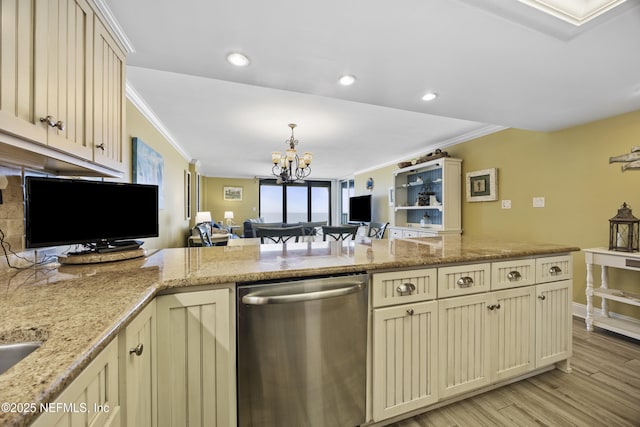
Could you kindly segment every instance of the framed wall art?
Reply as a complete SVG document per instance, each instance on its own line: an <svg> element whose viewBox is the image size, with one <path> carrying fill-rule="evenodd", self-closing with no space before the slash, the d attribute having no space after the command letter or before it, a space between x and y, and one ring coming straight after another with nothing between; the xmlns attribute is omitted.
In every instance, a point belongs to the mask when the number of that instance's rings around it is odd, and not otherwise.
<svg viewBox="0 0 640 427"><path fill-rule="evenodd" d="M163 178L164 168L163 159L160 154L135 136L132 140L132 147L133 183L144 184L150 184L157 185L159 198L158 203L160 209L162 209L164 204L163 189Z"/></svg>
<svg viewBox="0 0 640 427"><path fill-rule="evenodd" d="M487 169L466 173L466 191L467 195L466 199L468 202L487 201L493 201L497 200L497 171L496 167L491 169Z"/></svg>
<svg viewBox="0 0 640 427"><path fill-rule="evenodd" d="M241 187L225 187L227 186L223 187L223 197L225 201L242 201L243 199L243 188Z"/></svg>

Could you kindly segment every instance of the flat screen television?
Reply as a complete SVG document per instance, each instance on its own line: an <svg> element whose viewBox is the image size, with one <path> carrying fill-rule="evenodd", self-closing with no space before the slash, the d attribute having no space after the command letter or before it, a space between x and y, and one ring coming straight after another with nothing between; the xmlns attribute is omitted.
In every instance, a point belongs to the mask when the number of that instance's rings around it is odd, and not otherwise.
<svg viewBox="0 0 640 427"><path fill-rule="evenodd" d="M25 223L26 247L31 248L77 244L83 244L90 248L105 248L123 241L131 243L131 239L159 236L158 186L154 185L119 183L70 179L35 177L27 176L25 180Z"/></svg>
<svg viewBox="0 0 640 427"><path fill-rule="evenodd" d="M349 222L371 222L371 205L372 195L365 195L363 196L358 196L350 197L349 202Z"/></svg>

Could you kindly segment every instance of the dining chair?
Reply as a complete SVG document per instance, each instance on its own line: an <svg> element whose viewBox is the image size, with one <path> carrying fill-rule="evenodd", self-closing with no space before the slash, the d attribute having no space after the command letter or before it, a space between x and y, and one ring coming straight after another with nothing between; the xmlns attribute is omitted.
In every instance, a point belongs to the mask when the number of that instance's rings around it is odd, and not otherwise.
<svg viewBox="0 0 640 427"><path fill-rule="evenodd" d="M342 225L340 226L322 226L323 236L323 241L326 241L328 236L336 240L347 240L351 235L351 240L354 240L358 231L359 225Z"/></svg>
<svg viewBox="0 0 640 427"><path fill-rule="evenodd" d="M293 238L295 242L299 242L299 237L304 235L303 226L292 226L290 227L260 227L255 229L255 235L261 239L261 243L269 242L278 243L286 243Z"/></svg>
<svg viewBox="0 0 640 427"><path fill-rule="evenodd" d="M303 228L304 234L306 236L316 236L317 234L318 228L322 227L327 225L327 221L320 221L316 222L299 222L299 226L300 224Z"/></svg>
<svg viewBox="0 0 640 427"><path fill-rule="evenodd" d="M213 246L213 242L212 241L210 232L208 227L206 223L200 223L194 227L196 230L200 238L202 247L203 246Z"/></svg>
<svg viewBox="0 0 640 427"><path fill-rule="evenodd" d="M374 237L372 238L380 239L384 238L385 231L389 224L389 222L388 222L384 224L377 222L371 222L369 225L367 235L369 237Z"/></svg>

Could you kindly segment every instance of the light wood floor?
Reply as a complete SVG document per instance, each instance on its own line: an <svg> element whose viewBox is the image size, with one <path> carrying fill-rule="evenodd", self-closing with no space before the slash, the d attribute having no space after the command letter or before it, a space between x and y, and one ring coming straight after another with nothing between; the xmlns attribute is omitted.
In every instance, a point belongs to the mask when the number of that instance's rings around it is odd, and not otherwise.
<svg viewBox="0 0 640 427"><path fill-rule="evenodd" d="M572 373L567 374L554 370L424 414L393 424L394 427L404 427L433 426L437 427L498 426L576 426L583 427L608 426L640 426L640 342L601 330L587 333L583 319L573 318L573 356L571 361Z"/></svg>

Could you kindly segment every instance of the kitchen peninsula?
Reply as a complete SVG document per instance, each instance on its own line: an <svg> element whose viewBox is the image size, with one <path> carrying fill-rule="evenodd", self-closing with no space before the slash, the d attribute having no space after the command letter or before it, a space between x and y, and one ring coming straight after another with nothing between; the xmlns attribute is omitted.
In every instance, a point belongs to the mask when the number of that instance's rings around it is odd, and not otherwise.
<svg viewBox="0 0 640 427"><path fill-rule="evenodd" d="M249 240L224 247L164 249L143 258L97 265L63 266L57 264L5 274L0 302L0 343L27 341L44 341L41 347L0 376L0 402L33 403L37 410L0 411L0 424L22 426L31 424L40 414L40 403L54 402L99 357L116 344L123 345L122 336L141 313L145 313L159 298L221 288L227 300L229 354L226 360L228 381L227 422L235 423L235 330L235 283L366 272L370 274L369 301L372 319L368 357L373 369L368 384L367 420L371 422L388 419L494 384L561 363L566 369L570 351L571 252L580 249L567 245L518 243L469 238L465 236L443 236L429 238L301 243L285 245L260 245ZM406 316L409 309L416 320L425 315L433 322L439 322L438 330L453 331L456 313L477 311L478 325L468 321L469 330L464 335L478 334L487 339L482 351L496 351L493 343L501 338L491 334L494 324L501 329L524 312L530 317L526 338L531 340L526 354L511 355L510 360L525 361L512 366L494 366L495 355L487 353L476 373L444 360L467 355L447 341L447 333L433 333L440 343L431 350L459 352L429 358L431 378L426 378L428 393L419 393L407 402L390 399L384 388L403 382L401 378L393 378L383 372L388 363L384 358L382 331L378 327L399 316ZM120 425L111 418L134 416L134 408L126 408L127 392L123 392L127 382L122 373L123 359L134 358L136 349L128 346L111 350L120 357L120 398L116 395L102 425ZM544 334L549 327L561 329L561 353L556 351L559 344ZM396 289L408 279L416 289ZM163 397L158 390L158 403L151 404L153 409L161 408ZM517 302L518 312L511 310L510 301ZM540 305L545 302L553 304L550 309ZM434 364L439 358L442 364L438 370Z"/></svg>

